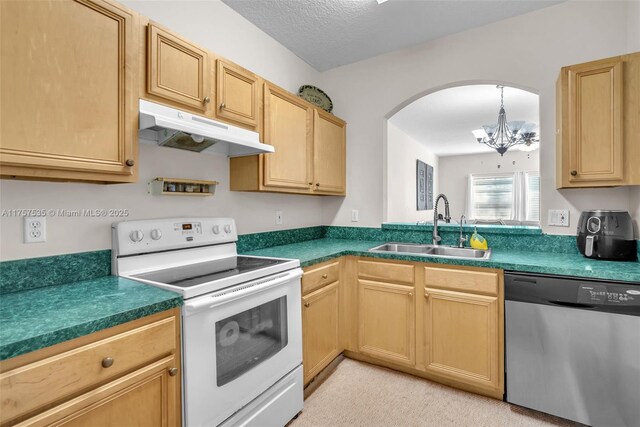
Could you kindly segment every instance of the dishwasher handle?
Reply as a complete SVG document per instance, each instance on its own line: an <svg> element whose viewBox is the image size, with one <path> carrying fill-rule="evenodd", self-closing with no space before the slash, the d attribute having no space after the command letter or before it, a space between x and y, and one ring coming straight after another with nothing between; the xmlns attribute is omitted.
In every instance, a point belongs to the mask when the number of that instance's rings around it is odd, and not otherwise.
<svg viewBox="0 0 640 427"><path fill-rule="evenodd" d="M549 303L554 305L567 307L571 308L588 309L595 309L596 307L597 306L582 303L572 302L559 301L549 300Z"/></svg>

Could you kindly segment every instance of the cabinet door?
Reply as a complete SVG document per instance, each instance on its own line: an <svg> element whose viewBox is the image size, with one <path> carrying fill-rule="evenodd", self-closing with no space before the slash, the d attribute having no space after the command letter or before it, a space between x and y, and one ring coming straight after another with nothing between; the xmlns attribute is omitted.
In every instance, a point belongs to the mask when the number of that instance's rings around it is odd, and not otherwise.
<svg viewBox="0 0 640 427"><path fill-rule="evenodd" d="M569 161L569 182L594 181L608 181L610 186L623 179L623 62L621 58L612 59L568 67Z"/></svg>
<svg viewBox="0 0 640 427"><path fill-rule="evenodd" d="M202 112L207 110L210 99L210 62L206 51L199 48L183 38L159 27L151 22L148 27L148 40L147 89L149 93Z"/></svg>
<svg viewBox="0 0 640 427"><path fill-rule="evenodd" d="M168 357L64 403L25 421L22 425L34 426L59 425L84 427L125 426L179 426L181 418L180 393L180 377L177 373L178 365L172 355Z"/></svg>
<svg viewBox="0 0 640 427"><path fill-rule="evenodd" d="M334 359L340 353L338 342L338 310L339 306L338 293L338 282L334 282L302 298L303 304L303 351L304 383L306 384Z"/></svg>
<svg viewBox="0 0 640 427"><path fill-rule="evenodd" d="M275 146L275 153L263 155L264 163L264 186L288 189L299 189L305 192L310 191L312 175L312 132L313 108L300 98L292 95L283 90L265 83L264 98L265 113L264 134L264 143Z"/></svg>
<svg viewBox="0 0 640 427"><path fill-rule="evenodd" d="M340 119L328 113L316 109L314 119L314 191L320 193L339 194L344 195L346 190L346 123Z"/></svg>
<svg viewBox="0 0 640 427"><path fill-rule="evenodd" d="M137 89L139 41L134 35L139 16L120 5L104 0L44 0L40 1L0 1L0 51L3 59L0 63L0 159L3 175L95 181L134 181L136 171L138 94Z"/></svg>
<svg viewBox="0 0 640 427"><path fill-rule="evenodd" d="M225 120L230 120L254 128L258 128L259 116L259 80L257 76L238 66L220 59L217 59L217 85L216 90L217 110L216 114L218 118Z"/></svg>
<svg viewBox="0 0 640 427"><path fill-rule="evenodd" d="M426 346L426 371L473 386L492 391L500 390L499 322L498 297L487 296L429 288L425 288L424 322Z"/></svg>
<svg viewBox="0 0 640 427"><path fill-rule="evenodd" d="M411 366L415 366L415 317L413 287L363 280L358 280L359 286L359 349L362 353L397 363Z"/></svg>

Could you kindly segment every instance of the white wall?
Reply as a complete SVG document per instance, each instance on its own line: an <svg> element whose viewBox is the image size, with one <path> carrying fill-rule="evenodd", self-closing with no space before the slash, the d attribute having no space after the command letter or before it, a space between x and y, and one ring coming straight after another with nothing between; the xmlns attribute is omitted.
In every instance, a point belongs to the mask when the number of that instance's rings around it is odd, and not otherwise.
<svg viewBox="0 0 640 427"><path fill-rule="evenodd" d="M528 153L515 150L509 150L501 157L498 153L477 154L440 157L439 164L439 172L440 192L445 194L449 200L452 219L458 220L465 211L468 174L509 173L520 171L539 171L539 149Z"/></svg>
<svg viewBox="0 0 640 427"><path fill-rule="evenodd" d="M387 166L388 179L387 184L387 217L389 222L415 222L433 219L433 209L417 211L416 206L416 160L418 159L434 167L434 183L433 192L434 200L439 191L438 170L439 170L438 157L429 150L422 144L404 132L391 122L387 124L387 138L389 145L395 148L388 151Z"/></svg>
<svg viewBox="0 0 640 427"><path fill-rule="evenodd" d="M324 76L325 91L332 97L336 114L348 121L348 197L344 200L327 201L324 207L325 224L353 225L350 221L351 208L360 210L361 226L378 226L384 219L383 192L371 192L371 188L385 188L384 163L386 144L385 120L401 107L431 89L456 82L477 81L498 81L533 90L540 95L542 217L546 220L546 209L570 208L571 227L567 228L543 227L547 233L573 234L580 211L596 206L614 209L630 210L630 188L555 190L555 83L559 70L563 66L640 50L640 38L636 37L640 23L637 4L626 2L594 1L590 2L568 2L475 29L445 37L429 43L383 55L326 72Z"/></svg>
<svg viewBox="0 0 640 427"><path fill-rule="evenodd" d="M116 208L129 209L131 215L126 219L138 219L184 215L230 216L236 219L240 233L318 225L322 223L322 197L229 192L229 163L228 158L140 144L140 178L138 183L107 185L0 180L0 205L2 209L36 208L53 209L103 209ZM319 84L320 74L220 1L135 1L125 0L124 4L197 43L257 73L290 91L296 91L301 84ZM47 242L27 245L22 241L22 218L4 216L0 222L0 259L5 260L111 248L110 224L116 218L47 218ZM214 197L197 198L147 195L147 181L158 176L217 180L221 182ZM284 222L283 226L275 226L275 210L284 210Z"/></svg>

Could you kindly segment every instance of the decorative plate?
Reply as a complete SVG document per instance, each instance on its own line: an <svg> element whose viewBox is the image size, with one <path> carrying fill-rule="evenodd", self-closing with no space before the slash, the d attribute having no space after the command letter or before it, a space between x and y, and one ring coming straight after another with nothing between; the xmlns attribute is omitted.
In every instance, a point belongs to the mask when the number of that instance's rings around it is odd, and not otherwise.
<svg viewBox="0 0 640 427"><path fill-rule="evenodd" d="M331 112L333 108L333 105L331 100L325 92L318 88L314 86L310 85L303 85L299 88L298 95L312 104L328 112Z"/></svg>

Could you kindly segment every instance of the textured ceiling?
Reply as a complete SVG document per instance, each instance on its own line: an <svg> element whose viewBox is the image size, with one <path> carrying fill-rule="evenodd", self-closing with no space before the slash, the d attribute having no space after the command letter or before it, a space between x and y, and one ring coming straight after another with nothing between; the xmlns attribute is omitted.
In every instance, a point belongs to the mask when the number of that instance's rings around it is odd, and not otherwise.
<svg viewBox="0 0 640 427"><path fill-rule="evenodd" d="M495 152L495 150L477 142L473 135L472 130L496 123L500 105L500 93L495 85L473 85L456 87L442 90L421 98L408 105L389 119L392 123L416 140L428 147L430 151L439 156ZM539 96L516 88L504 87L504 105L508 121L522 120L539 124Z"/></svg>
<svg viewBox="0 0 640 427"><path fill-rule="evenodd" d="M487 24L562 2L543 0L510 0L506 1L484 0L389 0L381 4L374 0L221 0L271 36L319 71L323 71L438 38L450 34Z"/></svg>

